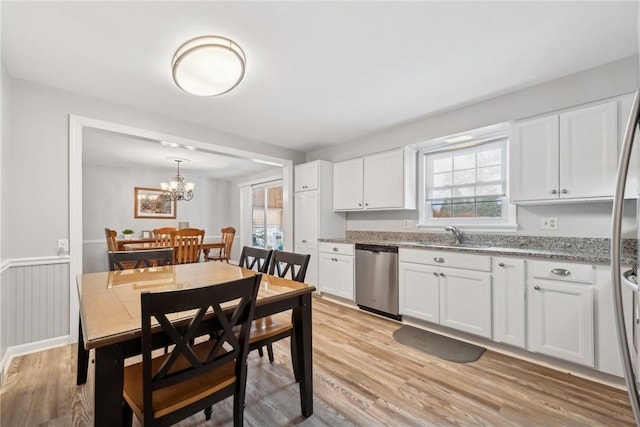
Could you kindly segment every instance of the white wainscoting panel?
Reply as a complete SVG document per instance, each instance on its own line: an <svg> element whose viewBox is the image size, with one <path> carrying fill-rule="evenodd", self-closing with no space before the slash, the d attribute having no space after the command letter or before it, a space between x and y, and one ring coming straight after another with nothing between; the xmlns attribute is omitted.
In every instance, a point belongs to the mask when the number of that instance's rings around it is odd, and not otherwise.
<svg viewBox="0 0 640 427"><path fill-rule="evenodd" d="M37 260L33 260L32 265L12 265L2 273L0 294L2 320L1 349L2 355L10 347L69 335L69 266L68 259L61 259L59 263L38 264Z"/></svg>

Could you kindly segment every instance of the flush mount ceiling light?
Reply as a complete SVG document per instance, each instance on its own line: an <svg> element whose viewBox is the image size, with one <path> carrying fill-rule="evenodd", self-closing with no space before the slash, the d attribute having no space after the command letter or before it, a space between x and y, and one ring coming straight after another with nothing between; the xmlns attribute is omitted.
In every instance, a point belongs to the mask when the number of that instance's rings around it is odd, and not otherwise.
<svg viewBox="0 0 640 427"><path fill-rule="evenodd" d="M172 76L177 86L188 93L199 96L217 96L228 92L237 86L244 77L246 58L242 49L232 40L218 36L201 36L188 41L178 48L172 60Z"/></svg>

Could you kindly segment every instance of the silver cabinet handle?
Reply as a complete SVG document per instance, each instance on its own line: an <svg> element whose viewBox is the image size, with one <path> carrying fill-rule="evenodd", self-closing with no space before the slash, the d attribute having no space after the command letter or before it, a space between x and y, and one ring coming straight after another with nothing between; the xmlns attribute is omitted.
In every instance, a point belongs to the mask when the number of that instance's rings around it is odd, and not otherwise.
<svg viewBox="0 0 640 427"><path fill-rule="evenodd" d="M565 269L560 268L556 268L551 270L551 273L556 275L563 276L568 276L572 273L570 271Z"/></svg>
<svg viewBox="0 0 640 427"><path fill-rule="evenodd" d="M307 241L305 240L300 241L303 243L307 243Z"/></svg>
<svg viewBox="0 0 640 427"><path fill-rule="evenodd" d="M362 207L362 203L358 203L358 206L361 207Z"/></svg>
<svg viewBox="0 0 640 427"><path fill-rule="evenodd" d="M437 277L438 277L438 273L437 272L433 272L433 275Z"/></svg>
<svg viewBox="0 0 640 427"><path fill-rule="evenodd" d="M365 206L369 206L369 204L367 203L365 203Z"/></svg>
<svg viewBox="0 0 640 427"><path fill-rule="evenodd" d="M562 189L561 192L563 194L567 194L568 192L568 190L566 189Z"/></svg>
<svg viewBox="0 0 640 427"><path fill-rule="evenodd" d="M440 257L434 257L434 261L438 263L443 263L445 262L444 258Z"/></svg>
<svg viewBox="0 0 640 427"><path fill-rule="evenodd" d="M440 277L445 277L445 274L441 272L440 274L439 272Z"/></svg>
<svg viewBox="0 0 640 427"><path fill-rule="evenodd" d="M536 285L535 287L534 285L534 290L535 290L539 291L540 289L540 287Z"/></svg>
<svg viewBox="0 0 640 427"><path fill-rule="evenodd" d="M551 194L556 194L559 192L555 189L553 189L552 191L551 189Z"/></svg>
<svg viewBox="0 0 640 427"><path fill-rule="evenodd" d="M334 247L333 250L334 252L338 252L340 250L336 247Z"/></svg>
<svg viewBox="0 0 640 427"><path fill-rule="evenodd" d="M505 267L505 264L502 262L501 261L498 265L498 266L503 267Z"/></svg>

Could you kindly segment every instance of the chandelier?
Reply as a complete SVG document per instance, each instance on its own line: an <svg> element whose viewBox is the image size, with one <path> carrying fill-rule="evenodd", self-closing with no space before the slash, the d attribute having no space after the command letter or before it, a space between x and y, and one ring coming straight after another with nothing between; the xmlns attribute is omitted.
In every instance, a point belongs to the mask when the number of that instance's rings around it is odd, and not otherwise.
<svg viewBox="0 0 640 427"><path fill-rule="evenodd" d="M193 191L195 184L193 183L185 183L184 178L180 173L180 163L188 159L173 159L177 164L177 174L170 179L168 183L164 182L160 183L161 188L163 191L163 196L172 200L173 201L182 201L180 200L188 201L193 198Z"/></svg>

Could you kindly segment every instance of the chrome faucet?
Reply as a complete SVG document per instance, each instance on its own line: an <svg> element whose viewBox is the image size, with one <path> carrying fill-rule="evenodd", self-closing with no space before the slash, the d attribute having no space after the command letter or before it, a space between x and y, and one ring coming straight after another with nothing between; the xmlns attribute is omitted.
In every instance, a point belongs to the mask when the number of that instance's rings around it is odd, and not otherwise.
<svg viewBox="0 0 640 427"><path fill-rule="evenodd" d="M445 231L449 231L453 233L455 240L455 244L461 244L462 242L462 232L456 227L452 225L446 225L444 229Z"/></svg>

